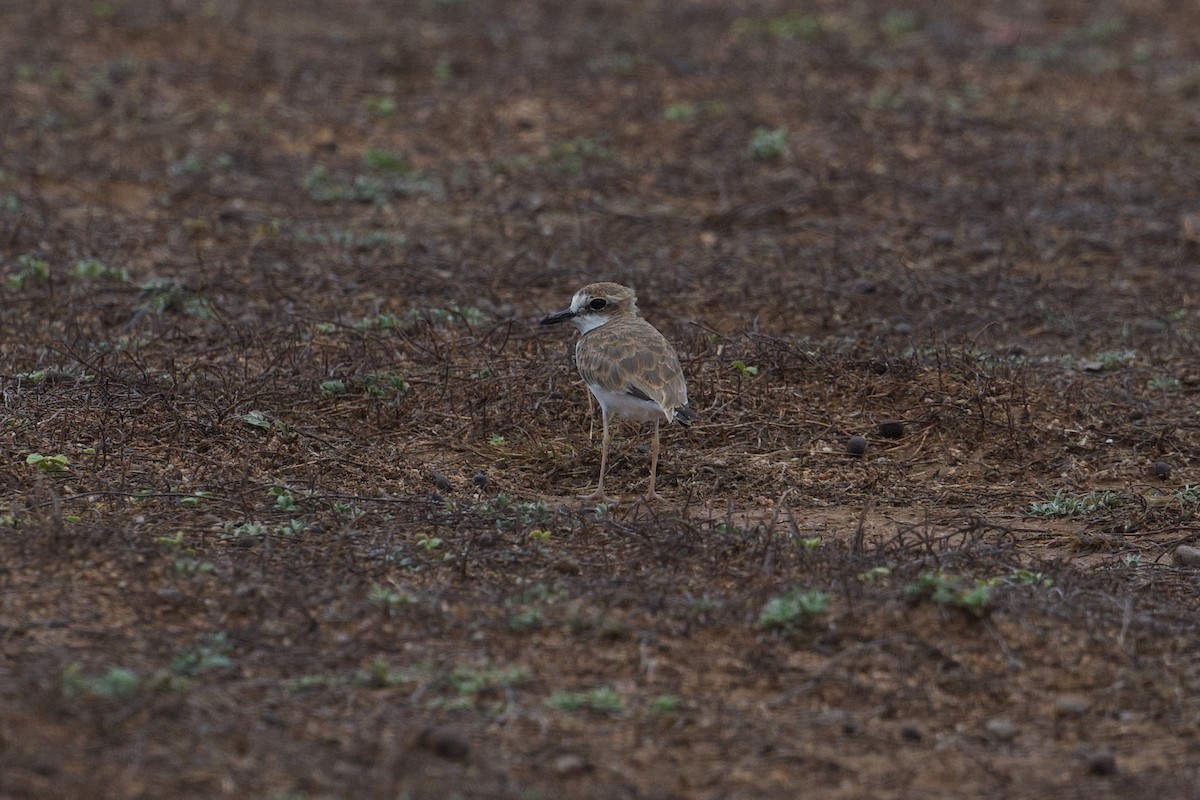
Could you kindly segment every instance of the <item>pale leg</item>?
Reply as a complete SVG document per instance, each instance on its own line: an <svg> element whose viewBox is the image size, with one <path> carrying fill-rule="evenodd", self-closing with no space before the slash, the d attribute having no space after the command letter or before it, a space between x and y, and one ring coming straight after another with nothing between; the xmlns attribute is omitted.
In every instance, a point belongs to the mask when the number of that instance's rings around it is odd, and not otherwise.
<svg viewBox="0 0 1200 800"><path fill-rule="evenodd" d="M610 442L610 435L608 414L602 405L602 421L603 425L602 446L602 454L599 477L597 487L593 493L578 496L582 499L611 504L616 501L604 493L603 485Z"/></svg>
<svg viewBox="0 0 1200 800"><path fill-rule="evenodd" d="M645 496L645 501L650 502L664 499L655 492L657 462L660 448L659 429L659 421L655 420L651 452L651 465L648 490Z"/></svg>

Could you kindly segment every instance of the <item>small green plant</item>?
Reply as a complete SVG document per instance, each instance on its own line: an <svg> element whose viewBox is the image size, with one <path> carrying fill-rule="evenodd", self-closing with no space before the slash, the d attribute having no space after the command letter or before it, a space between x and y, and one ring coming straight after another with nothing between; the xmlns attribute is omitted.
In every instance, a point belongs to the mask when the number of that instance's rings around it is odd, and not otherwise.
<svg viewBox="0 0 1200 800"><path fill-rule="evenodd" d="M1188 484L1173 493L1174 498L1185 504L1192 505L1196 505L1200 504L1200 484L1194 485Z"/></svg>
<svg viewBox="0 0 1200 800"><path fill-rule="evenodd" d="M269 495L275 498L275 505L276 509L284 512L296 512L300 510L293 494L287 487L276 485L269 490Z"/></svg>
<svg viewBox="0 0 1200 800"><path fill-rule="evenodd" d="M241 416L242 421L248 425L269 431L272 423L269 417L265 412L257 410L252 410Z"/></svg>
<svg viewBox="0 0 1200 800"><path fill-rule="evenodd" d="M453 59L447 54L443 53L438 55L434 65L433 72L434 77L440 81L448 80L454 76L454 64Z"/></svg>
<svg viewBox="0 0 1200 800"><path fill-rule="evenodd" d="M48 261L26 254L18 257L16 264L17 268L16 272L10 273L8 277L8 286L15 291L22 290L27 283L48 283L50 275Z"/></svg>
<svg viewBox="0 0 1200 800"><path fill-rule="evenodd" d="M412 387L408 385L408 381L395 373L384 370L385 371L369 372L356 383L360 383L368 396L384 401L388 401L407 394Z"/></svg>
<svg viewBox="0 0 1200 800"><path fill-rule="evenodd" d="M567 175L577 175L590 163L613 161L615 157L614 151L594 138L582 137L555 144L543 158L542 163L554 171Z"/></svg>
<svg viewBox="0 0 1200 800"><path fill-rule="evenodd" d="M172 570L176 573L182 575L209 574L215 572L215 566L212 562L205 561L192 557L182 557L174 560L172 564Z"/></svg>
<svg viewBox="0 0 1200 800"><path fill-rule="evenodd" d="M1181 380L1171 375L1161 375L1149 380L1147 384L1149 389L1166 393L1178 391L1182 386Z"/></svg>
<svg viewBox="0 0 1200 800"><path fill-rule="evenodd" d="M92 676L84 674L81 666L73 662L64 668L62 676L62 685L64 693L68 698L89 697L108 699L120 699L130 696L136 691L139 682L137 675L128 669L113 667L102 675Z"/></svg>
<svg viewBox="0 0 1200 800"><path fill-rule="evenodd" d="M266 534L266 529L262 524L251 522L245 522L238 524L231 522L225 522L219 535L221 539L238 543L246 543L263 538Z"/></svg>
<svg viewBox="0 0 1200 800"><path fill-rule="evenodd" d="M906 103L904 95L897 91L885 86L877 86L868 99L868 107L874 110L896 110L904 107Z"/></svg>
<svg viewBox="0 0 1200 800"><path fill-rule="evenodd" d="M218 632L209 635L197 646L183 650L175 656L170 665L171 671L179 675L191 677L208 670L230 668L233 664L231 656L235 647L228 640L224 632Z"/></svg>
<svg viewBox="0 0 1200 800"><path fill-rule="evenodd" d="M750 156L757 160L770 161L777 160L783 157L787 150L790 136L788 129L784 128L771 129L761 126L755 129L747 146Z"/></svg>
<svg viewBox="0 0 1200 800"><path fill-rule="evenodd" d="M132 279L127 269L123 267L112 267L97 259L84 259L76 261L74 269L78 277L88 279L121 282L128 282Z"/></svg>
<svg viewBox="0 0 1200 800"><path fill-rule="evenodd" d="M410 593L401 591L379 584L374 584L369 591L368 598L369 602L386 607L395 607L403 605L412 605L416 603L416 598Z"/></svg>
<svg viewBox="0 0 1200 800"><path fill-rule="evenodd" d="M623 705L618 695L609 687L599 687L591 690L576 692L570 692L562 691L553 693L546 701L550 706L561 711L569 711L590 710L597 713L610 714L616 714L622 711Z"/></svg>
<svg viewBox="0 0 1200 800"><path fill-rule="evenodd" d="M474 695L507 688L526 682L530 677L530 672L526 667L520 666L505 667L489 663L473 667L459 666L452 669L444 677L445 682L456 691L462 694Z"/></svg>
<svg viewBox="0 0 1200 800"><path fill-rule="evenodd" d="M162 546L170 550L181 550L183 546L184 536L184 532L180 531L173 536L159 536L154 539L154 543Z"/></svg>
<svg viewBox="0 0 1200 800"><path fill-rule="evenodd" d="M873 583L878 579L892 574L890 568L883 566L877 566L858 574L858 580L864 583Z"/></svg>
<svg viewBox="0 0 1200 800"><path fill-rule="evenodd" d="M828 607L829 595L821 590L812 590L796 587L786 594L775 597L769 600L760 612L758 623L763 629L790 629L808 621L817 615L825 613Z"/></svg>
<svg viewBox="0 0 1200 800"><path fill-rule="evenodd" d="M996 580L979 580L971 581L962 577L949 575L940 570L921 573L916 581L907 586L906 593L911 602L929 598L936 603L961 609L975 617L982 617L986 611Z"/></svg>
<svg viewBox="0 0 1200 800"><path fill-rule="evenodd" d="M93 16L98 20L108 21L114 19L118 13L119 7L117 3L112 0L93 0L91 7Z"/></svg>
<svg viewBox="0 0 1200 800"><path fill-rule="evenodd" d="M47 382L51 383L68 382L89 382L95 378L90 375L80 375L65 367L50 367L27 371L17 372L17 379L31 383L40 383Z"/></svg>
<svg viewBox="0 0 1200 800"><path fill-rule="evenodd" d="M509 617L509 628L515 631L522 631L534 629L541 627L543 620L543 614L541 610L536 607L531 607L520 610Z"/></svg>
<svg viewBox="0 0 1200 800"><path fill-rule="evenodd" d="M215 312L211 304L207 299L192 291L183 283L168 279L147 281L140 288L142 299L140 309L157 313L180 312L192 316L211 318L215 316Z"/></svg>
<svg viewBox="0 0 1200 800"><path fill-rule="evenodd" d="M193 175L198 174L203 171L204 166L199 156L193 152L189 152L183 159L171 164L168 168L168 174L173 176L184 175Z"/></svg>
<svg viewBox="0 0 1200 800"><path fill-rule="evenodd" d="M68 457L60 454L51 456L46 456L39 453L31 453L25 458L25 463L47 474L59 474L67 470L69 463Z"/></svg>
<svg viewBox="0 0 1200 800"><path fill-rule="evenodd" d="M827 27L820 17L812 14L795 11L791 11L769 19L739 18L734 22L734 33L769 36L785 40L799 39L804 40L815 40L827 31Z"/></svg>
<svg viewBox="0 0 1200 800"><path fill-rule="evenodd" d="M1053 497L1044 501L1031 503L1029 512L1031 516L1045 518L1080 516L1090 514L1120 505L1121 497L1113 491L1095 491L1079 496L1068 495L1059 490Z"/></svg>
<svg viewBox="0 0 1200 800"><path fill-rule="evenodd" d="M393 151L378 149L368 149L363 154L363 162L368 168L379 171L392 172L403 174L410 172L411 168L405 156L401 153Z"/></svg>
<svg viewBox="0 0 1200 800"><path fill-rule="evenodd" d="M670 121L689 121L695 119L699 113L699 108L696 103L688 101L681 101L669 105L664 111L664 118Z"/></svg>
<svg viewBox="0 0 1200 800"><path fill-rule="evenodd" d="M544 543L549 541L552 535L552 531L535 528L529 531L528 536L533 540Z"/></svg>
<svg viewBox="0 0 1200 800"><path fill-rule="evenodd" d="M369 203L380 206L392 198L416 195L441 195L443 188L441 182L435 178L414 170L408 170L402 173L393 172L351 175L340 171L332 171L320 164L311 168L301 184L315 203ZM353 235L344 238L343 244L349 246L353 244Z"/></svg>
<svg viewBox="0 0 1200 800"><path fill-rule="evenodd" d="M816 550L820 546L822 541L820 536L801 538L799 541L800 546L806 551Z"/></svg>
<svg viewBox="0 0 1200 800"><path fill-rule="evenodd" d="M744 376L751 377L758 375L758 367L745 364L742 360L736 360L732 362L732 366L740 373Z"/></svg>
<svg viewBox="0 0 1200 800"><path fill-rule="evenodd" d="M664 694L652 698L647 704L646 709L648 713L658 715L672 713L678 710L680 705L680 700L676 695Z"/></svg>
<svg viewBox="0 0 1200 800"><path fill-rule="evenodd" d="M1021 568L1013 570L1008 577L1007 581L1015 585L1036 586L1048 588L1054 586L1054 580L1040 572L1033 571Z"/></svg>
<svg viewBox="0 0 1200 800"><path fill-rule="evenodd" d="M401 670L392 670L384 659L376 658L369 664L367 668L356 673L352 682L357 685L372 688L381 688L404 684L413 680L413 676L410 672Z"/></svg>
<svg viewBox="0 0 1200 800"><path fill-rule="evenodd" d="M382 119L390 117L395 113L397 106L395 100L389 97L378 97L373 96L363 99L363 105L375 116Z"/></svg>
<svg viewBox="0 0 1200 800"><path fill-rule="evenodd" d="M1121 351L1108 351L1102 352L1097 355L1094 363L1099 369L1099 371L1113 371L1132 364L1137 360L1137 355L1134 351L1128 350ZM1084 365L1085 369L1092 365L1092 361Z"/></svg>
<svg viewBox="0 0 1200 800"><path fill-rule="evenodd" d="M336 685L339 681L328 676L317 674L310 674L297 677L288 682L287 688L290 693L298 694L313 691L333 685Z"/></svg>
<svg viewBox="0 0 1200 800"><path fill-rule="evenodd" d="M339 379L330 379L321 383L320 388L322 395L327 396L335 396L345 394L347 390L345 382Z"/></svg>
<svg viewBox="0 0 1200 800"><path fill-rule="evenodd" d="M201 506L207 500L213 498L213 493L209 491L197 490L190 495L179 499L180 505L193 508Z"/></svg>
<svg viewBox="0 0 1200 800"><path fill-rule="evenodd" d="M417 540L417 546L426 552L431 553L437 550L442 544L442 539L435 537L422 537Z"/></svg>
<svg viewBox="0 0 1200 800"><path fill-rule="evenodd" d="M339 500L334 503L333 509L336 514L347 516L353 521L356 521L364 516L366 512L363 508L354 505L348 502Z"/></svg>
<svg viewBox="0 0 1200 800"><path fill-rule="evenodd" d="M383 313L380 313L373 316L364 318L354 323L353 326L355 330L362 332L374 330L383 331L394 330L398 329L403 330L408 327L405 321L395 315Z"/></svg>
<svg viewBox="0 0 1200 800"><path fill-rule="evenodd" d="M504 436L496 434L492 434L488 439L489 444L495 447L503 448L507 444Z"/></svg>
<svg viewBox="0 0 1200 800"><path fill-rule="evenodd" d="M287 521L277 526L273 529L273 533L279 537L290 537L297 536L308 530L308 524L302 519L297 518Z"/></svg>

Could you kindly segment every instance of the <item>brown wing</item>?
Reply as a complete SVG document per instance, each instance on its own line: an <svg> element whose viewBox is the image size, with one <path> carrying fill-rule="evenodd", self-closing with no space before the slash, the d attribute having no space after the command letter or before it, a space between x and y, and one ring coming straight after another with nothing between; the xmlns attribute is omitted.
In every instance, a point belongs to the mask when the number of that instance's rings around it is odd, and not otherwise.
<svg viewBox="0 0 1200 800"><path fill-rule="evenodd" d="M642 318L623 318L614 320L583 335L577 344L576 352L579 371L587 382L615 392L626 392L658 403L670 417L674 418L676 410L687 405L687 387L676 353L664 336Z"/></svg>

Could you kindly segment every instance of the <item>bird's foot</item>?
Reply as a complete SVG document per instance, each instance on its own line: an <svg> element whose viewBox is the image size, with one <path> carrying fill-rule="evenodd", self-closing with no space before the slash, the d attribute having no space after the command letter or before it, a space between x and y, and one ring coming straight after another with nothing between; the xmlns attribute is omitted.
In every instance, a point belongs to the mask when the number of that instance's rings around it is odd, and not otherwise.
<svg viewBox="0 0 1200 800"><path fill-rule="evenodd" d="M657 491L649 490L642 498L645 503L665 502L665 498L656 492Z"/></svg>

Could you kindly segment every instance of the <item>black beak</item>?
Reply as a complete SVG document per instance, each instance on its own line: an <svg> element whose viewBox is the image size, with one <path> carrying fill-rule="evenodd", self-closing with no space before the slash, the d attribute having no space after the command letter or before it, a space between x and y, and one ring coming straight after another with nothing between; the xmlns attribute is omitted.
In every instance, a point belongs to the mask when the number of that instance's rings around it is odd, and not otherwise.
<svg viewBox="0 0 1200 800"><path fill-rule="evenodd" d="M572 318L577 316L577 312L569 308L550 315L541 320L539 324L546 325L555 324Z"/></svg>

